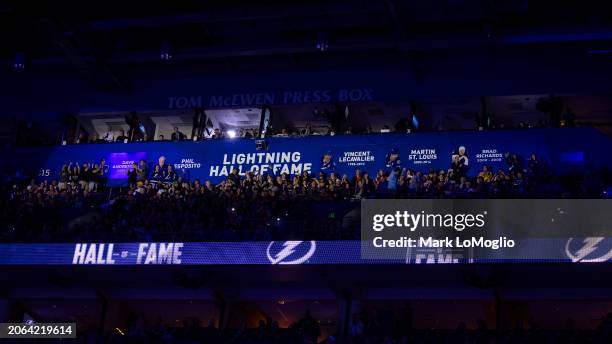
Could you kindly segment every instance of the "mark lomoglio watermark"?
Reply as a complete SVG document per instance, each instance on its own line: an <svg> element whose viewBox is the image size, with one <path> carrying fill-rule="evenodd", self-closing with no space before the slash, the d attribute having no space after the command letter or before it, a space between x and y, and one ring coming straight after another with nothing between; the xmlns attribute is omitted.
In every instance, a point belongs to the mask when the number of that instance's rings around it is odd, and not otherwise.
<svg viewBox="0 0 612 344"><path fill-rule="evenodd" d="M536 238L540 239L598 235L607 236L611 234L608 226L612 220L610 200L363 200L361 210L361 235L362 243L361 252L362 258L382 260L404 258L408 261L422 259L447 262L476 259L485 260L521 258L522 255L533 256L533 252L526 252L521 247L521 240Z"/></svg>
<svg viewBox="0 0 612 344"><path fill-rule="evenodd" d="M372 228L374 232L380 232L381 236L375 236L372 240L373 246L377 248L391 247L430 248L466 248L475 247L488 248L496 250L505 247L514 247L516 244L514 240L503 237L496 239L486 239L482 235L478 237L478 230L485 227L487 210L477 213L461 213L455 214L427 213L423 211L415 214L405 210L403 211L398 210L391 214L387 213L373 214L372 219ZM412 232L421 231L427 233L428 229L452 230L459 232L466 230L474 230L471 238L462 238L458 236L451 236L445 235L440 238L439 234L414 237L402 236L398 239L385 239L381 232L402 229Z"/></svg>

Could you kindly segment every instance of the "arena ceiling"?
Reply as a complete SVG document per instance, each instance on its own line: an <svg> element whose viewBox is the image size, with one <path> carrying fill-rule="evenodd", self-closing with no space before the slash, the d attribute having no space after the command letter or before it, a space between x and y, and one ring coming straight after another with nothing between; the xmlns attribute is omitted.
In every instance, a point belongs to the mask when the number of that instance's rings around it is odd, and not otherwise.
<svg viewBox="0 0 612 344"><path fill-rule="evenodd" d="M612 15L603 2L573 2L514 0L335 0L255 1L152 2L136 6L116 3L0 1L0 79L4 75L20 78L25 74L29 83L35 83L39 76L49 74L51 79L77 77L88 87L101 91L128 94L135 79L174 78L207 72L238 73L255 71L264 74L280 70L303 70L347 67L357 71L359 67L397 65L408 66L415 78L427 78L428 70L454 60L470 62L470 55L505 56L512 62L514 56L537 56L538 62L569 52L568 56L592 54L596 61L612 61ZM417 99L419 112L427 115L427 127L436 128L438 123L452 123L452 127L473 127L472 115L482 109L478 96L439 99ZM542 114L535 109L535 101L547 94L515 95L488 97L490 109L500 121L516 122L520 119L535 123ZM410 104L377 102L353 105L351 115L379 125L392 125L409 111ZM571 105L585 123L609 122L609 97L582 93ZM276 106L275 115L298 127L315 121L312 116L312 106ZM19 55L27 66L24 71L14 71L11 67ZM172 125L189 122L190 113L178 115ZM325 43L328 49L319 49L316 43ZM164 53L171 54L170 60L161 59ZM477 61L472 67L478 69Z"/></svg>
<svg viewBox="0 0 612 344"><path fill-rule="evenodd" d="M160 73L169 70L176 76L177 70L240 70L252 68L321 66L369 63L398 63L408 61L418 66L421 53L447 49L484 48L541 44L587 44L593 51L604 53L612 47L612 16L603 3L512 0L440 0L418 1L385 0L281 1L245 1L149 2L144 5L128 6L124 3L101 3L79 2L73 3L9 1L0 3L0 59L5 71L17 59L22 59L33 69L67 69L75 72L98 88L120 88L125 85L128 71L142 68ZM161 56L164 52L171 55L170 61L162 61ZM319 42L328 48L321 51Z"/></svg>

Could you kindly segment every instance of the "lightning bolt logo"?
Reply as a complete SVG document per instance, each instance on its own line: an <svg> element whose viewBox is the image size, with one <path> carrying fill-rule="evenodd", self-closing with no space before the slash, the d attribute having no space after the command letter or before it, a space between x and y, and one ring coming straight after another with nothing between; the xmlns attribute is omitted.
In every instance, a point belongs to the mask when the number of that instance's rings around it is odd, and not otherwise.
<svg viewBox="0 0 612 344"><path fill-rule="evenodd" d="M612 258L612 250L603 256L597 258L585 259L588 256L593 252L598 249L598 244L606 238L604 237L588 237L583 240L583 246L573 254L568 247L574 238L570 238L566 244L566 253L571 259L573 263L580 262L604 262Z"/></svg>
<svg viewBox="0 0 612 344"><path fill-rule="evenodd" d="M275 257L275 262L272 263L275 264L281 261L288 256L295 252L295 248L303 242L301 241L286 241L283 245L283 249L276 254Z"/></svg>
<svg viewBox="0 0 612 344"><path fill-rule="evenodd" d="M591 238L586 238L583 240L584 246L578 250L575 255L574 262L582 260L584 258L591 253L597 249L596 245L604 239L603 237L589 237Z"/></svg>
<svg viewBox="0 0 612 344"><path fill-rule="evenodd" d="M294 254L296 250L296 248L304 243L303 241L285 241L283 244L283 248L279 251L273 256L271 253L271 249L274 243L274 241L268 245L267 252L267 256L269 260L272 264L300 264L304 262L310 258L314 253L316 249L316 241L309 241L310 247L306 254L296 259L291 260L287 260L287 258Z"/></svg>

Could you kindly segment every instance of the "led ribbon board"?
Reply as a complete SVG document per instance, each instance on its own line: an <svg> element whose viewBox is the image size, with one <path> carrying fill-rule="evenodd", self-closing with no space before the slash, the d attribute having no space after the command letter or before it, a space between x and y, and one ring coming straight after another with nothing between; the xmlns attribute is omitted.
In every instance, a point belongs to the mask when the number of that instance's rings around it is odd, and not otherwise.
<svg viewBox="0 0 612 344"><path fill-rule="evenodd" d="M470 257L469 251L459 252L452 249L433 249L403 248L404 256L400 258L382 259L362 258L362 241L300 241L244 242L128 243L29 244L0 244L0 264L23 265L214 265L281 265L304 264L415 264L522 263L544 262L575 263L599 263L612 262L612 237L591 237L582 238L533 239L517 240L513 257L505 256L503 250L494 251L487 259Z"/></svg>

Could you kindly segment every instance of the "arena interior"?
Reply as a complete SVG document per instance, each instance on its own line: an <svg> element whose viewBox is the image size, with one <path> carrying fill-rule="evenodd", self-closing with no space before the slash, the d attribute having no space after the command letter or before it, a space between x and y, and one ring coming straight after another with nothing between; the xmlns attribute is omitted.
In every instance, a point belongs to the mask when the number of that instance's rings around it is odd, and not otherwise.
<svg viewBox="0 0 612 344"><path fill-rule="evenodd" d="M562 2L545 0L341 0L233 1L121 3L0 1L0 142L4 151L0 172L0 342L114 343L433 344L612 343L612 12L603 1Z"/></svg>

